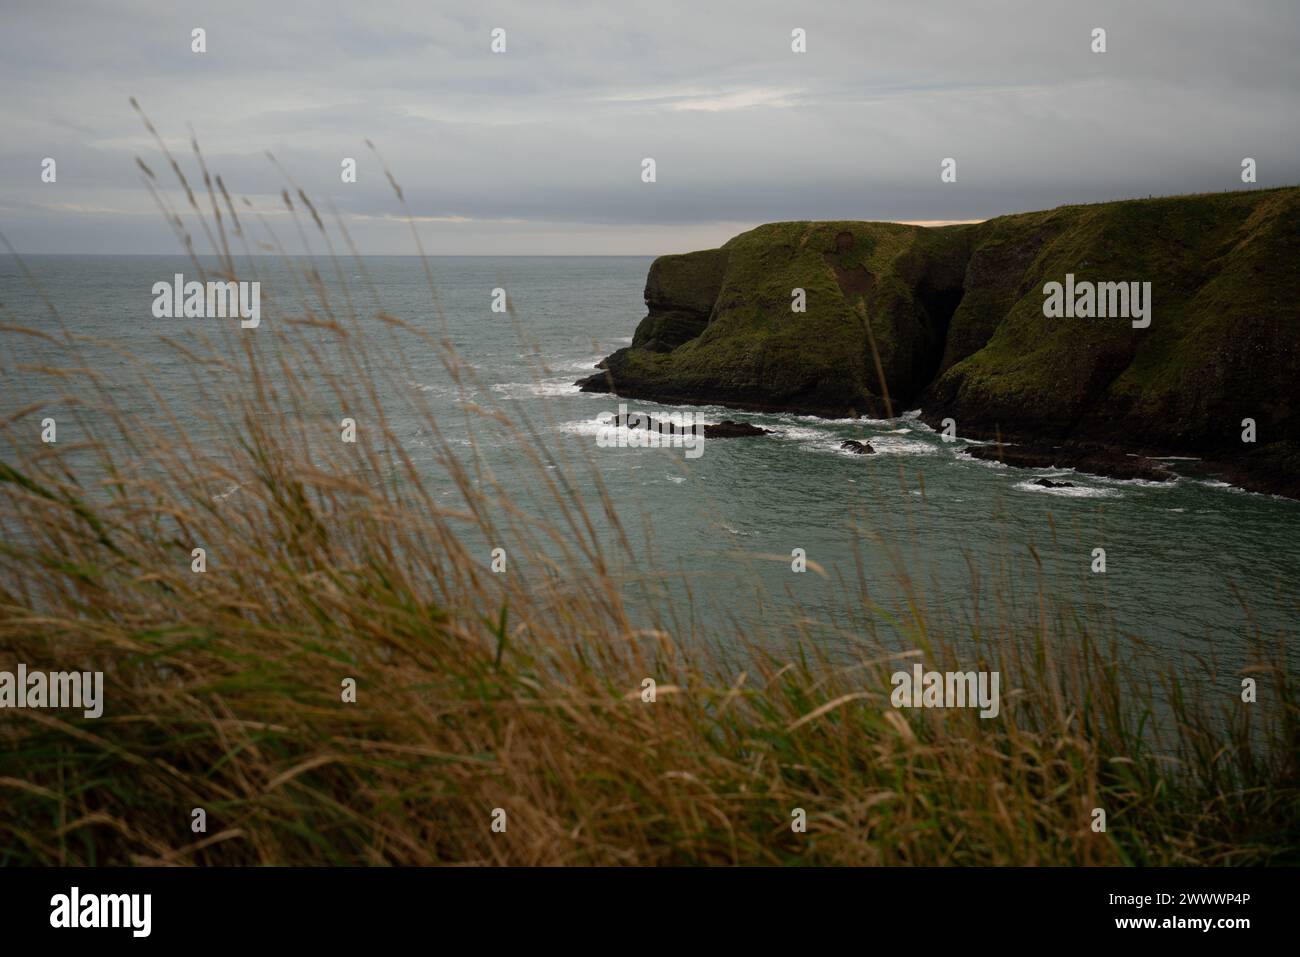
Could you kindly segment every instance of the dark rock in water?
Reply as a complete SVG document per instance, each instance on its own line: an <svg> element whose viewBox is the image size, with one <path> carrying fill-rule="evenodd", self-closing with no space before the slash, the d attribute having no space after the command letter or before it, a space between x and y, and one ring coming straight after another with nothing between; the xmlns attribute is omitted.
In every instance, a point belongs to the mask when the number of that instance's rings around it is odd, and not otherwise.
<svg viewBox="0 0 1300 957"><path fill-rule="evenodd" d="M668 420L657 420L646 414L630 413L625 415L617 415L613 417L612 424L633 429L640 429L657 432L664 435L692 434L697 427L702 427L704 438L720 438L743 437L771 434L772 430L765 429L746 423L740 423L729 420L716 424L701 424L695 428L680 427Z"/></svg>
<svg viewBox="0 0 1300 957"><path fill-rule="evenodd" d="M602 359L594 365L597 371L593 374L577 380L574 384L580 387L582 391L600 393L607 393L611 391L610 384L610 377L608 373L606 360Z"/></svg>
<svg viewBox="0 0 1300 957"><path fill-rule="evenodd" d="M1055 482L1046 478L1039 478L1032 483L1036 485L1047 488L1071 488L1075 487L1073 483L1069 482Z"/></svg>
<svg viewBox="0 0 1300 957"><path fill-rule="evenodd" d="M865 443L855 440L847 440L842 442L840 448L843 450L849 451L855 454L874 454L875 450L869 443Z"/></svg>
<svg viewBox="0 0 1300 957"><path fill-rule="evenodd" d="M1176 476L1148 459L1100 448L1066 446L1051 448L991 444L964 449L965 454L983 460L996 461L1019 468L1069 468L1077 471L1119 479L1139 479L1151 481L1168 481Z"/></svg>
<svg viewBox="0 0 1300 957"><path fill-rule="evenodd" d="M1250 491L1262 492L1300 499L1300 439L1287 439L1253 448L1228 459L1221 458L1208 464L1227 480Z"/></svg>
<svg viewBox="0 0 1300 957"><path fill-rule="evenodd" d="M611 421L613 425L630 429L657 432L664 435L691 434L695 433L695 428L678 427L675 423L665 419L657 420L645 413L629 413L625 415L615 415Z"/></svg>
<svg viewBox="0 0 1300 957"><path fill-rule="evenodd" d="M608 393L612 391L610 385L610 378L604 370L575 381L574 385L578 386L583 392L598 393Z"/></svg>
<svg viewBox="0 0 1300 957"><path fill-rule="evenodd" d="M739 423L729 420L716 424L708 424L704 426L704 433L707 438L718 438L743 437L767 434L771 434L772 431L746 423Z"/></svg>

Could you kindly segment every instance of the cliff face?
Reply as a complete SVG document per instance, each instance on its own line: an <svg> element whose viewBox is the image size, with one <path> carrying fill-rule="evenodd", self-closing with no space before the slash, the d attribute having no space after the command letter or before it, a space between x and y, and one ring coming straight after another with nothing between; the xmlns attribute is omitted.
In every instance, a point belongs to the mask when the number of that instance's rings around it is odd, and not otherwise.
<svg viewBox="0 0 1300 957"><path fill-rule="evenodd" d="M881 223L779 223L743 233L718 250L661 258L653 264L645 293L649 312L631 346L610 356L583 388L637 397L839 416L861 414L876 417L920 405L931 424L952 416L963 435L1042 443L1085 443L1206 456L1264 487L1300 493L1300 187L1110 203L1001 217L978 225L929 229ZM1151 325L1138 329L1126 318L1046 318L1043 285L1067 279L1080 283L1151 282ZM1242 419L1256 422L1257 443L1242 443ZM791 311L794 289L805 290L807 312Z"/></svg>
<svg viewBox="0 0 1300 957"><path fill-rule="evenodd" d="M651 264L644 295L650 314L637 326L631 348L656 353L666 353L698 337L707 326L720 290L728 258L726 250L710 250L690 254L659 257Z"/></svg>
<svg viewBox="0 0 1300 957"><path fill-rule="evenodd" d="M652 265L645 292L649 312L636 331L632 346L606 358L603 372L586 381L584 388L676 402L719 402L745 408L790 410L830 416L886 414L885 395L895 404L913 400L938 368L950 313L960 297L964 243L960 238L891 223L784 223L764 226L732 239L721 249L660 258ZM806 312L792 309L796 289L803 290Z"/></svg>

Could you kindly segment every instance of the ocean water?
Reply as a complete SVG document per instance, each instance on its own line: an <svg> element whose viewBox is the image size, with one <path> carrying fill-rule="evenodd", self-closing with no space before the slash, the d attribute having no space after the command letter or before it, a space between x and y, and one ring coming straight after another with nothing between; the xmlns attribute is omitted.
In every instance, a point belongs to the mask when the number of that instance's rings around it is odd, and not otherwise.
<svg viewBox="0 0 1300 957"><path fill-rule="evenodd" d="M474 375L457 383L428 345L375 328L367 346L388 375L384 396L398 437L441 496L454 498L421 416L407 407L414 396L429 406L452 444L475 445L505 491L554 514L515 436L481 424L471 409L497 404L518 422L532 422L536 451L578 462L576 495L588 504L606 541L614 538L600 514L597 482L610 491L637 557L624 565L629 601L651 619L666 606L701 636L776 629L794 608L830 643L863 629L866 616L888 631L888 619L857 602L859 582L865 582L872 603L895 611L907 604L899 573L911 579L915 601L968 629L988 614L998 580L1009 580L1028 614L1040 590L1142 642L1146 654L1178 663L1212 658L1231 668L1249 660L1251 642L1293 635L1300 620L1300 502L1244 493L1198 473L1195 461L1172 462L1183 475L1171 485L1111 480L1053 470L1016 470L962 456L966 442L946 443L910 412L891 420L832 421L706 407L689 409L579 392L573 384L602 356L628 343L645 310L642 296L649 257L451 257L430 259L435 301L420 259L372 256L363 262L317 263L333 296L345 284L362 310L383 310L449 340ZM153 389L182 413L182 428L204 429L192 362L166 340L193 344L223 323L254 348L273 356L282 323L314 297L295 261L259 256L252 264L262 285L262 326L240 331L235 320L153 318L153 283L196 275L185 257L32 257L24 261L70 331L85 338L89 366L116 382L115 394L147 410ZM776 434L759 438L706 440L698 458L678 449L600 447L601 418L620 409L656 415L691 410L710 423L726 418L762 425ZM32 370L57 354L45 340L0 332L3 415L38 398L60 407L61 388ZM40 296L11 257L0 262L0 313L4 321L54 332L57 327ZM340 411L322 382L319 411L303 427L336 429ZM800 549L828 575L791 571L792 550ZM507 289L515 312L504 316L489 309L494 287ZM838 448L849 437L871 442L878 454L856 457ZM1042 476L1071 482L1074 488L1047 489L1031 484ZM1106 573L1090 571L1095 547L1106 549ZM64 380L63 393L88 387ZM147 365L147 383L134 370Z"/></svg>

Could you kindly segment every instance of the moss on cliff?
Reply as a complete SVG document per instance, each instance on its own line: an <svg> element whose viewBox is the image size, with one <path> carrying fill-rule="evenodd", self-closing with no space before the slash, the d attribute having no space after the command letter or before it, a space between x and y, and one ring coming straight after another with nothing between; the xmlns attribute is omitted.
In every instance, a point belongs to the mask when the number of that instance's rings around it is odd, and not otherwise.
<svg viewBox="0 0 1300 957"><path fill-rule="evenodd" d="M633 349L644 349L654 352L667 352L699 335L706 326L720 290L728 258L726 250L709 250L696 253L658 257L650 268L644 294L651 313L637 328L632 345Z"/></svg>
<svg viewBox="0 0 1300 957"><path fill-rule="evenodd" d="M1300 188L1099 204L1003 218L978 226L963 302L953 318L943 372L922 398L930 416L953 415L964 431L1105 442L1221 454L1242 452L1241 419L1256 419L1262 443L1300 436ZM1149 328L1135 328L1125 319L1051 319L1043 317L1043 284L1063 280L1069 272L1079 281L1151 281L1152 315Z"/></svg>
<svg viewBox="0 0 1300 957"><path fill-rule="evenodd" d="M656 260L645 289L649 311L630 347L611 356L586 388L657 399L832 415L881 415L920 403L932 423L951 415L961 433L1195 452L1226 460L1266 462L1285 472L1293 445L1270 451L1262 447L1300 436L1300 187L1107 203L1004 216L980 224L933 229L885 223L795 222L765 225L735 237L719 249ZM1064 281L1068 272L1079 282L1151 282L1153 316L1148 328L1135 328L1124 318L1045 318L1044 284ZM1241 441L1241 421L1254 418L1260 440L1252 448ZM805 290L807 311L791 311L794 289Z"/></svg>
<svg viewBox="0 0 1300 957"><path fill-rule="evenodd" d="M735 237L720 250L662 258L653 265L645 294L651 312L638 329L631 347L606 359L608 379L620 393L680 401L715 401L756 408L782 408L827 415L884 414L886 393L896 400L914 398L933 372L933 354L941 348L948 316L931 315L936 304L960 291L962 243L943 242L934 232L893 223L773 223ZM703 313L701 294L710 287L719 261L723 265L715 297L697 334L689 338L664 336L667 323L682 332ZM803 289L805 312L792 310L795 289ZM928 301L920 291L938 291Z"/></svg>

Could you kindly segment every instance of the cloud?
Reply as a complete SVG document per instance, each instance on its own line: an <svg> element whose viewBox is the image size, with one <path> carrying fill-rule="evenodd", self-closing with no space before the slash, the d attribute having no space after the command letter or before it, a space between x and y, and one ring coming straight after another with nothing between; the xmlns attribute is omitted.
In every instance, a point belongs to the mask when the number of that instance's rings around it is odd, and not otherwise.
<svg viewBox="0 0 1300 957"><path fill-rule="evenodd" d="M673 111L688 111L719 112L750 109L762 107L775 108L793 107L797 104L801 90L773 90L761 88L663 93L629 93L599 98L604 102L636 105Z"/></svg>
<svg viewBox="0 0 1300 957"><path fill-rule="evenodd" d="M608 3L496 0L452 9L389 0L264 3L235 0L182 5L131 0L106 8L89 0L69 0L8 10L0 45L0 200L7 237L28 251L175 251L175 238L142 188L134 156L170 175L126 99L137 95L193 183L202 181L188 143L192 126L209 165L237 196L264 197L271 216L286 182L264 155L269 150L324 211L337 211L366 252L411 252L407 212L427 231L448 230L444 246L479 252L509 248L542 253L661 252L716 235L720 225L806 218L871 218L916 221L968 220L1069 202L1235 188L1242 156L1259 161L1259 186L1300 183L1300 127L1292 119L1300 75L1300 7L1291 0L1257 0L1246 12L1214 0L1103 0L1085 5L1056 0L766 3L665 0L635 12ZM401 208L365 139L377 143L405 192ZM357 159L357 183L342 184L338 171L345 156ZM957 158L958 182L940 183L939 161ZM41 183L40 160L58 159L58 183ZM208 53L190 52L190 29L208 31ZM1108 53L1090 52L1091 29L1108 30ZM507 30L507 52L491 53L490 30ZM657 160L657 182L639 180L644 157ZM807 53L791 52L790 31L807 31Z"/></svg>

